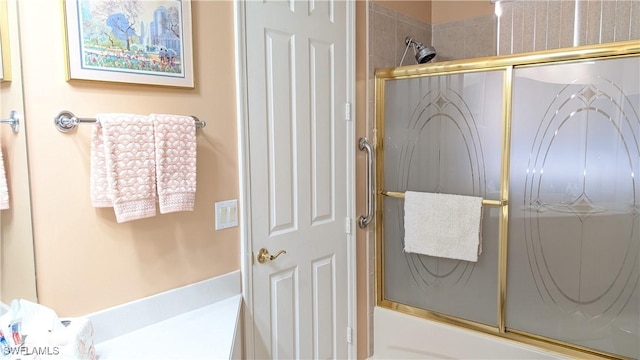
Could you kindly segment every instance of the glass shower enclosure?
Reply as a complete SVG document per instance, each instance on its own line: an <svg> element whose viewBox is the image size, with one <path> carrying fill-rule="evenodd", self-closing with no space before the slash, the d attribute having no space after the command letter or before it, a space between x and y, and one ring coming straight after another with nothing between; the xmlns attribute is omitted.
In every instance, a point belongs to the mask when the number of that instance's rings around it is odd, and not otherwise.
<svg viewBox="0 0 640 360"><path fill-rule="evenodd" d="M376 70L376 171L377 305L556 350L617 358L640 358L640 46L636 41L613 44ZM404 191L415 191L476 196L483 198L481 254L475 263L404 252Z"/></svg>

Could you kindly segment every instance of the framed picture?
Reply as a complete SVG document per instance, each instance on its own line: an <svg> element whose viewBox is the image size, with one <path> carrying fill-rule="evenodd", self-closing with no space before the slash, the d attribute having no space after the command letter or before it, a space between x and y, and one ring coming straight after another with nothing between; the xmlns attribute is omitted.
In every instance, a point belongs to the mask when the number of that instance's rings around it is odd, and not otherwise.
<svg viewBox="0 0 640 360"><path fill-rule="evenodd" d="M0 81L11 81L9 45L8 18L8 13L7 4L5 0L0 0Z"/></svg>
<svg viewBox="0 0 640 360"><path fill-rule="evenodd" d="M191 0L62 0L64 6L67 52L67 80L88 80L194 88L191 12Z"/></svg>

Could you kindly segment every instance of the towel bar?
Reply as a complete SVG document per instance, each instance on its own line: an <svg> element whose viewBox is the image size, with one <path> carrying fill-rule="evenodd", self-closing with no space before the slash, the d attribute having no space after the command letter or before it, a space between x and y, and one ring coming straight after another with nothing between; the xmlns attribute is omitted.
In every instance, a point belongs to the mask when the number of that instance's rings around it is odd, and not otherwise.
<svg viewBox="0 0 640 360"><path fill-rule="evenodd" d="M367 152L367 195L367 215L362 215L358 220L359 227L363 229L367 227L369 223L373 220L375 207L375 203L374 176L375 172L374 165L374 150L372 145L368 142L367 138L362 137L359 141L359 150Z"/></svg>
<svg viewBox="0 0 640 360"><path fill-rule="evenodd" d="M483 199L482 204L488 206L498 206L498 207L507 205L507 201L505 200L489 200ZM402 192L382 191L381 194L388 197L397 198L404 198L405 194Z"/></svg>
<svg viewBox="0 0 640 360"><path fill-rule="evenodd" d="M94 118L79 118L75 116L72 112L68 111L61 111L55 118L55 125L58 131L66 133L71 131L75 129L79 124L84 123L94 123L98 121ZM195 124L197 128L203 128L207 125L205 121L201 121L196 117L192 115L191 117L195 120Z"/></svg>
<svg viewBox="0 0 640 360"><path fill-rule="evenodd" d="M1 125L2 124L8 124L12 127L11 128L14 133L18 133L19 131L19 117L16 111L12 110L10 113L10 115L9 119L4 119L0 120Z"/></svg>

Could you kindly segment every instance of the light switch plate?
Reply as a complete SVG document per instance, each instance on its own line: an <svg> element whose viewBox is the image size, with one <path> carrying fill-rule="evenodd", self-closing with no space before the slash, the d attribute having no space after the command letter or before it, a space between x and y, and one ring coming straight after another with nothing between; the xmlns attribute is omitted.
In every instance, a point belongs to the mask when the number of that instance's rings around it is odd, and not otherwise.
<svg viewBox="0 0 640 360"><path fill-rule="evenodd" d="M215 203L215 230L219 230L231 227L238 226L238 218L237 199L233 199L235 200L230 200L218 202Z"/></svg>

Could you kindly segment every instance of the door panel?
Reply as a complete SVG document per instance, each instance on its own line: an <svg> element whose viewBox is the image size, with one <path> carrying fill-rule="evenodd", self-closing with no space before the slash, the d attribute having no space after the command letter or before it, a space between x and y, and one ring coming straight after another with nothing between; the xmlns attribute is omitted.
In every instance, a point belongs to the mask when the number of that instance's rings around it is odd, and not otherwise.
<svg viewBox="0 0 640 360"><path fill-rule="evenodd" d="M310 76L311 82L310 87L312 132L311 136L312 152L311 160L312 193L313 224L325 221L335 220L333 198L335 193L334 188L335 173L334 168L333 138L335 119L333 115L335 111L333 101L334 86L332 77L326 74L334 74L333 67L334 62L332 45L321 41L310 40Z"/></svg>
<svg viewBox="0 0 640 360"><path fill-rule="evenodd" d="M316 260L312 263L313 271L313 304L314 344L314 358L319 359L323 359L336 358L336 352L334 340L337 334L336 323L336 305L335 292L336 280L334 256L331 256Z"/></svg>
<svg viewBox="0 0 640 360"><path fill-rule="evenodd" d="M266 116L268 123L267 137L269 193L269 215L272 235L279 232L295 229L297 222L295 218L297 202L296 196L297 180L295 155L296 139L294 117L292 110L295 106L295 100L292 85L297 80L292 66L293 50L292 46L293 36L282 32L268 30L265 37L266 81Z"/></svg>
<svg viewBox="0 0 640 360"><path fill-rule="evenodd" d="M500 199L502 149L501 145L503 98L505 70L492 70L391 80L385 82L385 108L383 129L384 143L380 159L384 160L384 172L383 189L390 191L421 191L476 196L491 200ZM383 204L384 264L384 274L383 297L387 300L492 326L498 326L497 304L498 299L499 231L500 208L484 206L482 210L482 252L476 263L404 252L404 199L385 198Z"/></svg>
<svg viewBox="0 0 640 360"><path fill-rule="evenodd" d="M271 347L273 351L274 358L283 359L288 359L299 358L299 342L298 331L299 325L297 287L298 289L298 277L297 268L293 268L277 273L271 274L270 279L271 287L270 291L271 297L270 301L271 307L271 330L272 334L271 341ZM278 341L278 339L291 339L291 341Z"/></svg>

